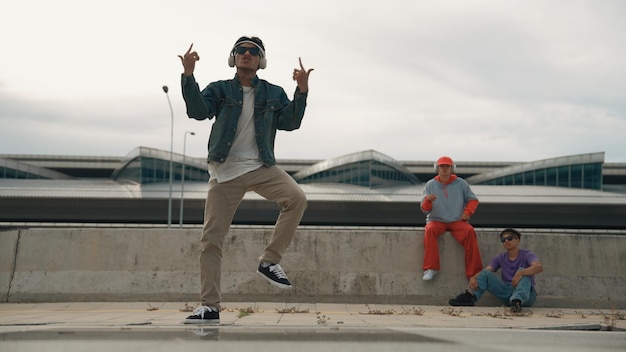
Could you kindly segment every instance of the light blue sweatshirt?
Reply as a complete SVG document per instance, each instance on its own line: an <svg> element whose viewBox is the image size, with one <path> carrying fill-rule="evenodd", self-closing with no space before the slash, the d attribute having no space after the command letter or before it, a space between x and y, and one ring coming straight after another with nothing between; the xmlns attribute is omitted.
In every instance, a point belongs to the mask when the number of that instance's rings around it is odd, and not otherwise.
<svg viewBox="0 0 626 352"><path fill-rule="evenodd" d="M461 216L465 212L471 215L474 213L478 204L478 199L465 180L452 174L451 177L445 184L440 181L438 176L428 181L425 186L421 204L421 209L426 215L426 222L433 220L447 223L461 220ZM432 202L424 198L433 193L438 198Z"/></svg>

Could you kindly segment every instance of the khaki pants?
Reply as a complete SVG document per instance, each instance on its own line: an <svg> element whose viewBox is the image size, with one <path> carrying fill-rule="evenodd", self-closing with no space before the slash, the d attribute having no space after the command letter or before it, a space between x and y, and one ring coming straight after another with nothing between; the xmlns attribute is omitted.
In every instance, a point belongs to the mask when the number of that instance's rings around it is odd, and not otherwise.
<svg viewBox="0 0 626 352"><path fill-rule="evenodd" d="M228 182L220 183L214 180L209 181L209 188L205 206L205 215L200 250L201 301L203 305L207 305L219 308L221 300L221 270L222 248L236 210L247 191L254 191L268 200L276 202L281 208L270 242L259 260L278 264L281 260L285 250L291 242L307 206L306 196L298 184L285 172L274 165L273 167L262 167Z"/></svg>

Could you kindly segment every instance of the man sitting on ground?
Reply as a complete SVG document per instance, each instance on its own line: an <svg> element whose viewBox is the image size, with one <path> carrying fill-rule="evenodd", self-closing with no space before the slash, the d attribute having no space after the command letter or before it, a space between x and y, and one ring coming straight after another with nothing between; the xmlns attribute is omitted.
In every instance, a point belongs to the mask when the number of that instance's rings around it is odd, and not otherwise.
<svg viewBox="0 0 626 352"><path fill-rule="evenodd" d="M448 302L452 306L474 306L486 290L504 302L505 306L510 306L512 312L517 313L521 312L521 307L529 307L534 304L537 296L535 288L535 275L542 272L543 268L536 254L529 250L519 248L521 237L519 232L509 227L500 233L500 240L506 251L499 254L493 258L489 265L477 274L470 278L468 290ZM501 279L497 277L495 273L498 269L502 269Z"/></svg>

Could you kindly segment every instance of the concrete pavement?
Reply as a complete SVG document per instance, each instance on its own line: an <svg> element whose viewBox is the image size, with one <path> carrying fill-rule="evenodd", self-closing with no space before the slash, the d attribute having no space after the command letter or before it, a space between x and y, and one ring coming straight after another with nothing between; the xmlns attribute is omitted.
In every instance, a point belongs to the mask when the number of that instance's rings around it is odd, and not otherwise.
<svg viewBox="0 0 626 352"><path fill-rule="evenodd" d="M521 314L512 314L507 307L469 307L394 305L336 304L328 303L314 304L270 303L262 302L224 303L222 310L220 327L284 326L301 327L305 326L322 327L431 327L553 329L584 330L626 330L624 312L612 310L580 309L524 308ZM0 304L0 333L26 330L70 328L86 328L161 327L185 329L191 327L180 323L195 305L183 302L114 302L73 302L69 303Z"/></svg>
<svg viewBox="0 0 626 352"><path fill-rule="evenodd" d="M341 327L440 327L473 328L565 329L570 330L626 330L625 311L606 309L540 308L536 307L524 308L520 314L511 313L508 307L462 307L419 305L397 305L316 303L233 302L223 304L220 327L286 326ZM191 327L180 323L195 308L195 303L181 302L66 302L62 303L0 303L0 333L41 329L82 328L162 327L185 329Z"/></svg>
<svg viewBox="0 0 626 352"><path fill-rule="evenodd" d="M460 348L458 344L470 347L488 343L507 344L503 332L509 339L512 334L544 348L547 344L560 350L573 347L581 350L581 344L589 344L595 350L624 350L626 346L626 323L623 312L614 310L584 309L525 308L521 314L514 315L505 307L454 307L446 306L338 304L329 303L307 304L252 302L224 303L221 315L221 324L217 326L201 326L180 324L194 305L186 302L74 302L70 303L0 303L0 351L79 351L86 350L97 351L150 349L151 351L170 350L207 340L231 343L221 347L230 347L234 350L250 349L261 350L259 343L270 343L273 347L282 346L289 350L316 351L330 343L339 344L341 350L369 351L390 350L407 350L426 343L434 351ZM559 332L567 335L545 335L545 331ZM559 345L553 340L556 336L566 341ZM542 332L537 338L531 332Z"/></svg>

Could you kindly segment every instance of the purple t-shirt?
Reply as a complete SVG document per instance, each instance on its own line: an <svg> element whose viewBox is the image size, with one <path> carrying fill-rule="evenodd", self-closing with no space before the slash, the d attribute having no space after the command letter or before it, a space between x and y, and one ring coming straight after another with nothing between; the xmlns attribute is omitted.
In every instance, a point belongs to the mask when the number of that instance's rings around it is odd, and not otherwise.
<svg viewBox="0 0 626 352"><path fill-rule="evenodd" d="M508 256L508 252L504 252L499 254L493 258L489 265L496 271L502 268L502 280L505 282L510 284L516 272L520 269L528 268L532 262L539 261L538 257L531 250L520 249L519 254L515 260L511 261ZM535 276L530 276L533 288L535 285Z"/></svg>

